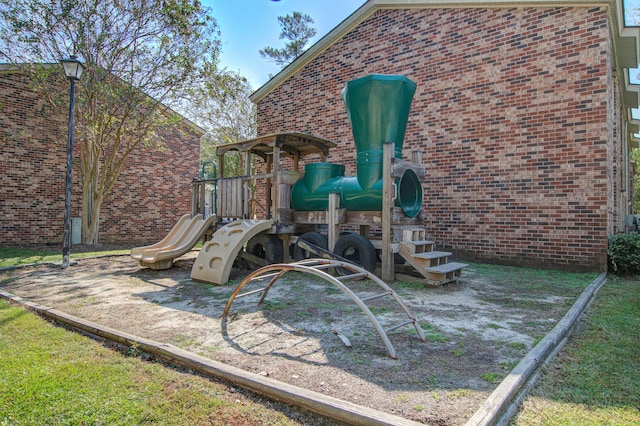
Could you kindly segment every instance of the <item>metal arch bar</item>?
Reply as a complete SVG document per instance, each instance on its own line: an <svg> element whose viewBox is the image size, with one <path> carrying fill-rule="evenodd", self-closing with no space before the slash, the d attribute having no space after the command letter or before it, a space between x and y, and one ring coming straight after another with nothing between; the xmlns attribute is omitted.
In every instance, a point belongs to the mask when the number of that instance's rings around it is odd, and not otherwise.
<svg viewBox="0 0 640 426"><path fill-rule="evenodd" d="M421 341L425 342L426 338L422 329L415 317L408 307L396 292L380 278L374 274L359 266L346 261L340 261L344 266L357 274L363 274L368 279L374 282L393 298L400 306L411 321ZM336 260L314 259L320 262L331 264ZM344 276L335 279L343 278Z"/></svg>
<svg viewBox="0 0 640 426"><path fill-rule="evenodd" d="M252 272L241 281L231 294L223 311L221 318L221 326L223 334L226 334L226 322L229 310L233 302L238 296L244 286L251 281L261 278L262 275L272 271L278 271L275 273L270 275L274 277L272 278L268 286L259 291L263 291L279 278L287 271L293 268L285 268L286 264L272 264L258 269ZM261 302L264 298L265 294L264 293L260 300Z"/></svg>
<svg viewBox="0 0 640 426"><path fill-rule="evenodd" d="M316 266L324 268L333 267L342 267L350 270L354 272L353 276L364 277L374 282L385 291L384 296L388 295L390 296L399 304L406 314L411 320L421 341L426 341L426 338L422 329L415 317L405 303L393 289L377 276L361 267L350 262L330 259L318 258L316 259L309 259L296 262L296 264L305 264L308 266ZM331 277L337 280L348 278L350 276L341 276L339 277ZM364 301L371 299L369 298L365 298ZM384 295L378 295L376 297L381 297Z"/></svg>
<svg viewBox="0 0 640 426"><path fill-rule="evenodd" d="M226 318L231 305L237 294L249 280L265 272L276 270L283 271L277 277L281 277L285 272L294 271L312 274L332 283L339 288L360 307L373 325L382 339L389 355L392 359L397 359L395 350L384 330L378 321L367 306L347 287L332 276L324 272L309 266L294 263L292 264L278 264L268 265L253 272L246 277L238 286L231 295L223 312L221 322L224 333L226 330ZM265 288L265 292L261 298L263 300L268 290L274 282L273 278L269 285ZM347 264L339 265L344 262L332 262L339 266L347 267Z"/></svg>
<svg viewBox="0 0 640 426"><path fill-rule="evenodd" d="M420 340L424 342L426 340L423 331L415 318L403 301L394 290L389 287L384 280L373 274L328 250L322 248L305 241L301 241L299 240L297 244L308 250L318 256L320 258L313 259L309 259L309 264L313 263L316 264L324 259L331 261L340 261L348 263L353 268L348 268L354 271L358 271L358 273L349 275L343 275L336 278L340 280L346 280L352 278L358 278L362 276L366 277L373 281L388 293L400 305L407 315L412 321Z"/></svg>
<svg viewBox="0 0 640 426"><path fill-rule="evenodd" d="M370 321L382 339L390 357L394 359L398 359L395 350L382 326L366 304L352 291L345 285L334 277L323 271L308 266L300 265L295 265L294 270L296 271L309 273L324 279L332 283L339 288L355 303L357 304ZM341 267L345 265L337 265Z"/></svg>
<svg viewBox="0 0 640 426"><path fill-rule="evenodd" d="M283 270L278 273L271 279L269 283L264 289L264 291L258 302L258 305L262 305L263 302L267 294L270 289L275 283L278 280L289 270Z"/></svg>
<svg viewBox="0 0 640 426"><path fill-rule="evenodd" d="M410 319L406 324L413 323L421 341L425 341L424 333L415 318L404 303L390 287L374 275L356 265L346 262L322 259L308 259L290 264L272 264L258 269L249 274L236 288L231 295L222 313L221 322L222 333L226 334L226 321L231 305L242 289L247 283L263 275L273 271L277 271L266 287L258 303L261 304L269 290L275 283L279 279L287 272L294 271L312 274L332 283L357 304L368 318L382 339L391 358L397 359L395 350L382 326L366 304L351 290L336 278L314 267L325 268L329 265L348 269L358 273L364 273L370 279L382 287L398 302Z"/></svg>

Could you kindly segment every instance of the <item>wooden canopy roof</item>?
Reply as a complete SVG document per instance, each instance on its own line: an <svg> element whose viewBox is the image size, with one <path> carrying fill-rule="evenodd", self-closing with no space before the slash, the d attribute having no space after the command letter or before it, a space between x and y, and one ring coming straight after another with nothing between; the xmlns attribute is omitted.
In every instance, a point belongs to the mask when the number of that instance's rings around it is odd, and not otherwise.
<svg viewBox="0 0 640 426"><path fill-rule="evenodd" d="M273 152L274 147L280 148L280 155L285 157L300 158L310 154L318 154L325 158L330 149L336 147L336 143L323 138L303 133L295 132L285 132L283 133L276 133L234 143L221 145L217 147L217 155L221 156L230 151L250 152L264 158Z"/></svg>

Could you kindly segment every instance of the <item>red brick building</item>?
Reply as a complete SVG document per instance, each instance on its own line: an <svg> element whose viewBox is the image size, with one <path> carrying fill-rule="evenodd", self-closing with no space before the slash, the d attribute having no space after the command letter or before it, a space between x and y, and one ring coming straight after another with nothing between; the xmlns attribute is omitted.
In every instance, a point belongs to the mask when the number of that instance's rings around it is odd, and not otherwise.
<svg viewBox="0 0 640 426"><path fill-rule="evenodd" d="M4 64L0 70L0 145L2 153L0 157L0 246L45 244L58 245L62 243L64 208L67 141L67 114L54 114L43 95L32 90L24 74ZM129 156L115 188L102 204L99 242L104 243L123 243L138 244L159 241L171 228L182 214L191 213L191 180L198 175L201 129L185 120L170 133L163 136L167 147L160 151L141 148ZM74 162L72 198L72 218L80 218L81 193L78 149L74 153ZM61 92L68 96L69 84L63 79L61 70Z"/></svg>
<svg viewBox="0 0 640 426"><path fill-rule="evenodd" d="M637 30L622 28L621 3L574 1L561 4L551 1L484 2L371 0L251 96L258 109L258 135L290 130L311 133L340 143L327 160L347 165L347 175L355 173L354 144L340 93L347 81L370 74L402 74L417 83L404 144L405 159L413 149L422 151L428 179L424 185L425 224L430 238L466 259L576 270L606 270L607 235L625 231L625 215L630 213L629 153L637 127L628 110L638 107L638 93L628 89L628 68L637 68Z"/></svg>

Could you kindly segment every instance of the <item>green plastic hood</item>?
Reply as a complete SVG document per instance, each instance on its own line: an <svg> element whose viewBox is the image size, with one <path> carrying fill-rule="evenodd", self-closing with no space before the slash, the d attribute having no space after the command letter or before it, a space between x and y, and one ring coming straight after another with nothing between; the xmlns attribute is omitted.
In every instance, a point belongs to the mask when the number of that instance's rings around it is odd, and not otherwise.
<svg viewBox="0 0 640 426"><path fill-rule="evenodd" d="M347 82L342 92L342 97L347 110L357 151L361 152L382 150L385 142L395 142L395 157L401 158L405 132L413 96L417 85L406 76L373 74Z"/></svg>

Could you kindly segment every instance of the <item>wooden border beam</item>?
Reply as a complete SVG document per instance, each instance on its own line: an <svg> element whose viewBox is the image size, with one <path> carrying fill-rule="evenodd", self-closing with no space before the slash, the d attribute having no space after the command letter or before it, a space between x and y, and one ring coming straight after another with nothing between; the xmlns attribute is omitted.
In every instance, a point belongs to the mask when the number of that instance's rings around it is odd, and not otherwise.
<svg viewBox="0 0 640 426"><path fill-rule="evenodd" d="M128 347L135 347L158 358L175 365L182 366L215 378L221 379L281 402L300 407L323 416L353 425L398 426L417 426L423 424L417 422L370 408L361 406L259 375L203 357L168 344L161 343L140 337L91 322L49 307L31 302L7 292L0 290L0 296L39 315L86 334L109 340Z"/></svg>

